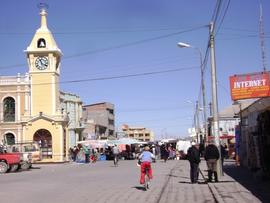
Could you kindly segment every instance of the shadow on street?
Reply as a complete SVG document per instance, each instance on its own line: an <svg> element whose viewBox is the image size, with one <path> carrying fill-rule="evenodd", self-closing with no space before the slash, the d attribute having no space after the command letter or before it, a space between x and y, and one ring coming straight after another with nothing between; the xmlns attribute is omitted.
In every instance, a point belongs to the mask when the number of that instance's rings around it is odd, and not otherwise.
<svg viewBox="0 0 270 203"><path fill-rule="evenodd" d="M138 190L145 191L145 187L141 186L134 186L136 187L131 187L137 189Z"/></svg>
<svg viewBox="0 0 270 203"><path fill-rule="evenodd" d="M33 170L31 169L41 169L41 167L33 167L33 166L29 169Z"/></svg>
<svg viewBox="0 0 270 203"><path fill-rule="evenodd" d="M270 202L270 181L263 180L260 178L255 178L254 174L246 168L237 166L231 162L224 164L224 172L228 175L230 176L242 185L247 189L254 195L263 202Z"/></svg>

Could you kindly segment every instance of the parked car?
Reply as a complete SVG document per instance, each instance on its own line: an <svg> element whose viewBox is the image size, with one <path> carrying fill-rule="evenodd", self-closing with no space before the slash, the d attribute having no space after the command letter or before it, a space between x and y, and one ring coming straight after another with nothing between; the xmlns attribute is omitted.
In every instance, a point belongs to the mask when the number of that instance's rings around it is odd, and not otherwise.
<svg viewBox="0 0 270 203"><path fill-rule="evenodd" d="M0 146L0 174L5 173L9 171L13 172L18 170L21 166L21 160L23 159L23 155L22 154L17 152L13 153L9 153L5 151L3 146Z"/></svg>
<svg viewBox="0 0 270 203"><path fill-rule="evenodd" d="M21 154L21 161L19 169L21 169L25 170L31 168L32 164L32 154L27 152L21 151L17 145L13 145L11 150L9 148L8 152L10 150L12 154L13 153L16 152Z"/></svg>
<svg viewBox="0 0 270 203"><path fill-rule="evenodd" d="M9 146L12 150L12 152L19 152L23 154L23 164L21 164L21 168L23 169L27 169L31 167L33 163L37 162L42 160L42 153L38 144L38 143L29 141L31 142L22 142L14 144Z"/></svg>

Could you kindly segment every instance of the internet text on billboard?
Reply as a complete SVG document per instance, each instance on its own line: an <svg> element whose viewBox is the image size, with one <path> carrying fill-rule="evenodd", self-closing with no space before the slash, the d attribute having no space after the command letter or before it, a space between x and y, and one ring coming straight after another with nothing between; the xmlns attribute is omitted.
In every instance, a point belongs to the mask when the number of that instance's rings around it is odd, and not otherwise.
<svg viewBox="0 0 270 203"><path fill-rule="evenodd" d="M232 100L236 100L253 98L257 98L270 96L270 89L269 72L261 72L257 73L254 73L242 75L238 75L230 76L230 82L231 96Z"/></svg>

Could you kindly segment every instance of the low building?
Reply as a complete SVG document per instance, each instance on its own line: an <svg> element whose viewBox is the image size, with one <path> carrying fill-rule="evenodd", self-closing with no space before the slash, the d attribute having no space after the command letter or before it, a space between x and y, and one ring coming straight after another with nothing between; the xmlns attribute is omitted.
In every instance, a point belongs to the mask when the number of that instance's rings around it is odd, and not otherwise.
<svg viewBox="0 0 270 203"><path fill-rule="evenodd" d="M83 139L82 134L82 132L84 128L83 124L82 111L82 102L79 96L78 96L74 94L64 92L60 92L60 96L61 110L66 113L69 119L67 130L68 130L67 134L69 137L69 142L68 146L71 147L77 145L77 141L81 141Z"/></svg>
<svg viewBox="0 0 270 203"><path fill-rule="evenodd" d="M17 76L1 76L0 79L0 137L0 141L4 144L14 144L15 142L24 141L23 131L22 120L22 115L29 114L30 110L30 99L31 91L29 74L28 73L25 75L17 74Z"/></svg>
<svg viewBox="0 0 270 203"><path fill-rule="evenodd" d="M148 142L149 141L154 141L154 135L153 131L150 130L145 128L146 127L130 127L126 124L122 126L122 131L130 138L132 138L140 141L144 141Z"/></svg>
<svg viewBox="0 0 270 203"><path fill-rule="evenodd" d="M265 97L267 98L262 98L256 101L249 106L241 109L240 116L242 119L240 127L239 141L239 153L240 161L241 165L250 169L253 171L258 171L265 176L270 177L270 116L270 97Z"/></svg>
<svg viewBox="0 0 270 203"><path fill-rule="evenodd" d="M103 103L99 103L88 105L84 105L83 108L83 120L85 128L83 132L84 139L109 139L115 137L115 123L114 106L113 104L106 102L101 102Z"/></svg>

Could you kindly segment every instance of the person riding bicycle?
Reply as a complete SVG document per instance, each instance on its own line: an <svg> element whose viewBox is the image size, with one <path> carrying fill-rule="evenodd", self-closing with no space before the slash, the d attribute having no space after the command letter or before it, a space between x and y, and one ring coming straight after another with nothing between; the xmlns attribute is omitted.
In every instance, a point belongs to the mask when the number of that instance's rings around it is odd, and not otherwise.
<svg viewBox="0 0 270 203"><path fill-rule="evenodd" d="M118 157L120 152L116 144L115 144L112 149L114 160L114 161L115 166L118 162Z"/></svg>
<svg viewBox="0 0 270 203"><path fill-rule="evenodd" d="M140 183L140 184L144 184L145 180L146 170L148 170L148 175L149 179L151 179L153 178L151 164L152 160L155 161L155 157L150 151L150 150L149 146L145 146L144 149L144 151L140 154L139 159L139 161L142 163L140 164L141 168Z"/></svg>

